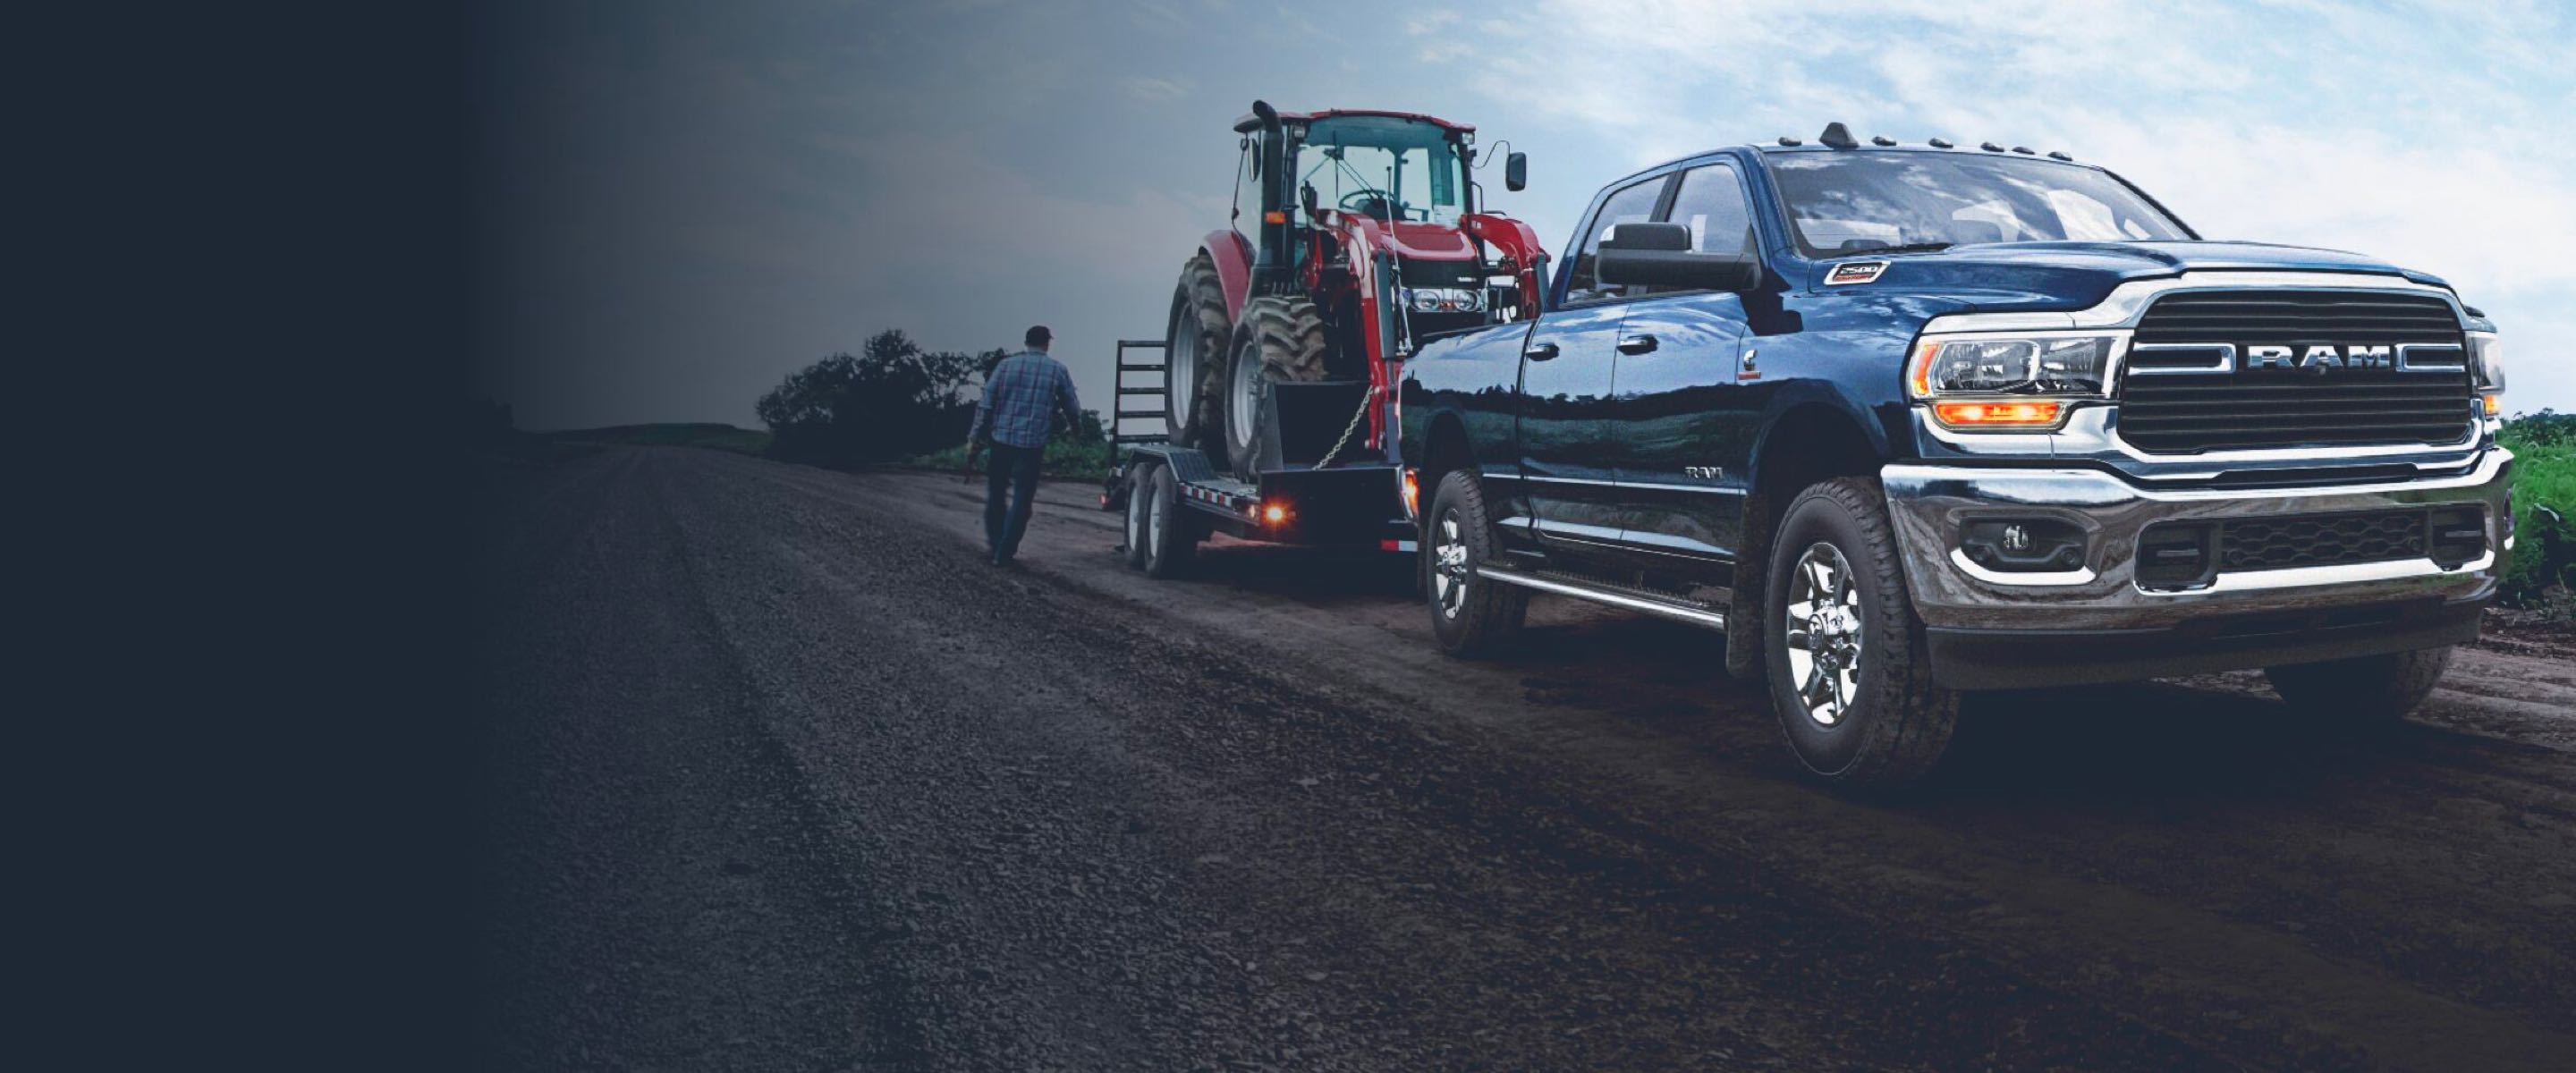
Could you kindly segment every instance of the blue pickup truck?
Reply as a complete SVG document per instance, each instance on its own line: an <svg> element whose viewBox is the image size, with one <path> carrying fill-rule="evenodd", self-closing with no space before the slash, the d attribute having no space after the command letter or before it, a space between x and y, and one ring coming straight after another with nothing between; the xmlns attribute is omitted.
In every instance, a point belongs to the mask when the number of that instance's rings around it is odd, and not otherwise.
<svg viewBox="0 0 2576 1073"><path fill-rule="evenodd" d="M2205 238L2112 171L2025 149L1860 142L1834 123L1817 142L1717 149L1641 170L1598 192L1555 268L1539 315L1430 342L1405 361L1396 399L1407 508L1419 525L1424 588L1440 644L1461 657L1496 654L1519 629L1532 594L1563 594L1722 630L1726 670L1767 684L1793 754L1818 778L1857 790L1903 788L1932 770L1949 741L1962 693L2262 668L2284 700L2334 726L2394 722L2427 695L2456 645L2474 640L2512 543L2507 451L2496 443L2502 371L2495 327L2439 278L2352 253Z"/></svg>

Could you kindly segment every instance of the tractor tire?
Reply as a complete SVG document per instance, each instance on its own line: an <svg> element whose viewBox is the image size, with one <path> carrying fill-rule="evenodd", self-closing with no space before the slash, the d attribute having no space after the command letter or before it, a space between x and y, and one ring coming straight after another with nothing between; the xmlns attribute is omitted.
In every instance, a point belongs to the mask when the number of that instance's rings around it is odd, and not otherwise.
<svg viewBox="0 0 2576 1073"><path fill-rule="evenodd" d="M1235 472L1245 480L1256 480L1263 406L1269 384L1284 382L1304 383L1326 379L1330 345L1323 319L1315 303L1302 296L1265 296L1248 301L1235 328L1224 401L1226 446Z"/></svg>
<svg viewBox="0 0 2576 1073"><path fill-rule="evenodd" d="M2452 649L2448 646L2364 657L2266 668L2263 672L2275 691L2301 717L2329 729L2363 734L2393 728L2423 701L2441 677L2451 659Z"/></svg>
<svg viewBox="0 0 2576 1073"><path fill-rule="evenodd" d="M1426 515L1423 534L1418 546L1424 587L1436 637L1444 652L1462 658L1486 658L1506 650L1525 622L1531 590L1483 577L1477 570L1500 557L1500 542L1476 474L1460 468L1442 476Z"/></svg>
<svg viewBox="0 0 2576 1073"><path fill-rule="evenodd" d="M1147 517L1146 550L1142 566L1147 576L1159 580L1178 577L1193 561L1202 536L1196 514L1181 505L1178 482L1169 466L1156 466L1150 478L1151 502Z"/></svg>
<svg viewBox="0 0 2576 1073"><path fill-rule="evenodd" d="M1889 794L1912 786L1931 771L1953 737L1959 694L1933 684L1927 644L1911 606L1884 494L1875 477L1842 477L1807 487L1785 509L1771 550L1762 621L1770 693L1792 752L1810 773L1841 790Z"/></svg>
<svg viewBox="0 0 2576 1073"><path fill-rule="evenodd" d="M1212 455L1223 449L1222 397L1233 325L1212 257L1202 250L1185 263L1173 298L1165 343L1166 376L1165 409L1172 444L1197 448Z"/></svg>
<svg viewBox="0 0 2576 1073"><path fill-rule="evenodd" d="M1141 569L1146 565L1148 536L1153 495L1153 474L1162 467L1150 462L1139 461L1132 464L1126 476L1126 499L1124 515L1124 530L1123 559L1128 566Z"/></svg>

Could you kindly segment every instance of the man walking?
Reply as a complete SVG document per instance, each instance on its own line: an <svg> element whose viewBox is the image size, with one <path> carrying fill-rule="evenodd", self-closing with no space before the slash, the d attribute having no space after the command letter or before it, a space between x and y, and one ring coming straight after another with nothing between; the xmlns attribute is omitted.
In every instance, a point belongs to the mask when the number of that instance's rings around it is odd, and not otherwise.
<svg viewBox="0 0 2576 1073"><path fill-rule="evenodd" d="M1027 349L1000 362L987 378L970 436L967 465L971 471L981 450L990 445L993 457L987 476L988 495L985 516L991 563L998 566L1010 564L1029 520L1052 417L1061 412L1069 429L1079 429L1079 406L1071 376L1065 366L1048 355L1052 332L1043 325L1029 328L1024 338Z"/></svg>

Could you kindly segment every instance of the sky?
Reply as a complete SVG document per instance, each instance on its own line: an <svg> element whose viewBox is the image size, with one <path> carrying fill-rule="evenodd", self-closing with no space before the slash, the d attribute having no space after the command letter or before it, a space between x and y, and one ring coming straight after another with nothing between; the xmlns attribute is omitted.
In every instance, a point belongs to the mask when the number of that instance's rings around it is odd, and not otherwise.
<svg viewBox="0 0 2576 1073"><path fill-rule="evenodd" d="M894 327L933 349L1014 348L1028 324L1047 323L1089 407L1107 410L1114 339L1160 337L1177 271L1205 233L1225 225L1236 165L1232 123L1257 96L1288 110L1375 106L1473 122L1486 149L1506 140L1531 157L1529 189L1507 194L1484 172L1495 208L1529 220L1554 251L1597 186L1635 168L1708 148L1815 134L1836 119L1863 137L2025 145L2110 167L2155 196L2204 236L2355 250L2445 277L2500 325L2509 362L2508 412L2576 406L2576 172L2576 5L2495 0L2474 4L1960 2L1955 0L1418 4L1109 0L1100 3L531 0L480 14L467 81L479 143L468 169L479 242L477 354L489 392L531 430L675 420L755 425L754 400L791 371Z"/></svg>

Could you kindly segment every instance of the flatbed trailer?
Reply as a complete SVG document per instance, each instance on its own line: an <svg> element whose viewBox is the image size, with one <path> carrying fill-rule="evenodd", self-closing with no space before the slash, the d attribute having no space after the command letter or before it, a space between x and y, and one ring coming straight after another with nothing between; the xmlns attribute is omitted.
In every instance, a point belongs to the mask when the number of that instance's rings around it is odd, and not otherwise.
<svg viewBox="0 0 2576 1073"><path fill-rule="evenodd" d="M1257 468L1251 481L1222 472L1203 450L1171 444L1165 409L1129 409L1128 398L1162 395L1163 383L1135 381L1146 374L1158 381L1168 374L1163 361L1130 361L1129 351L1163 349L1162 340L1122 340L1117 343L1118 407L1109 430L1116 458L1099 498L1102 510L1124 510L1128 516L1126 552L1131 562L1159 575L1158 556L1175 569L1209 533L1222 533L1241 539L1291 545L1376 548L1391 552L1413 552L1417 530L1409 512L1405 469L1391 453L1361 450L1350 433L1379 394L1363 381L1274 385L1265 402L1263 457L1278 463ZM1163 426L1151 431L1130 431L1139 422Z"/></svg>

